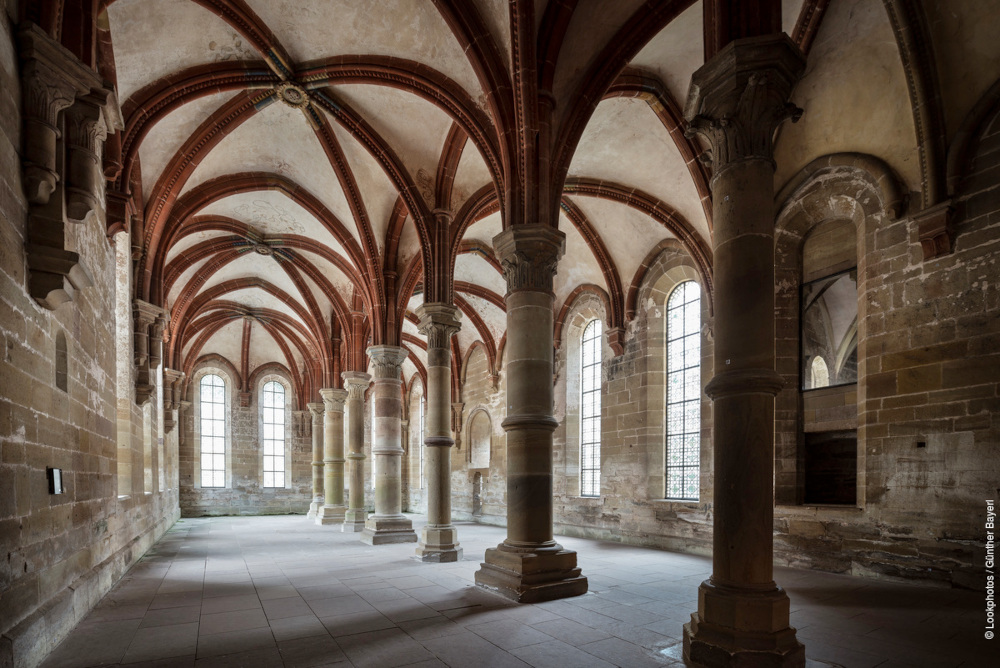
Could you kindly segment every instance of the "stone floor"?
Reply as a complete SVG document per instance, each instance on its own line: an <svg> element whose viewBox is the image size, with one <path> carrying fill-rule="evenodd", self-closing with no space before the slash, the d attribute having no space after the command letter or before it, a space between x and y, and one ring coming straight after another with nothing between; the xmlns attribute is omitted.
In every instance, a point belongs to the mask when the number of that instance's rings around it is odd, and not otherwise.
<svg viewBox="0 0 1000 668"><path fill-rule="evenodd" d="M320 527L301 516L184 519L178 522L46 660L44 668L126 664L133 666L349 666L387 668L406 665L486 668L496 666L639 667L679 665L681 627L696 607L697 586L710 573L709 559L577 538L560 538L562 544L577 551L591 592L581 597L535 605L516 605L473 586L473 575L485 550L505 538L501 528L469 524L458 525L466 559L455 564L425 564L412 559L414 544L370 547L332 527ZM894 584L809 571L778 569L775 577L791 595L792 619L813 666L836 665L852 668L954 667L1000 665L986 660L984 593Z"/></svg>

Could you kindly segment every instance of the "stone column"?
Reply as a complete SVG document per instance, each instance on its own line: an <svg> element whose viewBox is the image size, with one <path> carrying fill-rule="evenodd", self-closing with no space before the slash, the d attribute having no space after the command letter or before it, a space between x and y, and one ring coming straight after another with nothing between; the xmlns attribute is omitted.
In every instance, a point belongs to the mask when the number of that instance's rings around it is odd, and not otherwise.
<svg viewBox="0 0 1000 668"><path fill-rule="evenodd" d="M347 392L347 416L348 420L347 437L349 452L347 456L349 480L350 480L348 506L342 528L343 532L358 532L363 531L367 517L364 499L364 395L370 383L371 377L365 372L343 372L342 376Z"/></svg>
<svg viewBox="0 0 1000 668"><path fill-rule="evenodd" d="M319 402L307 403L307 406L312 413L312 499L306 518L315 518L323 502L323 424L324 404Z"/></svg>
<svg viewBox="0 0 1000 668"><path fill-rule="evenodd" d="M368 352L374 371L374 413L372 431L372 448L375 470L375 513L367 519L361 537L362 542L373 545L390 543L415 542L417 537L413 530L411 520L402 514L402 450L401 441L402 394L401 366L408 353L404 348L383 345L369 347Z"/></svg>
<svg viewBox="0 0 1000 668"><path fill-rule="evenodd" d="M428 522L422 531L416 555L426 562L453 562L461 559L462 549L458 542L457 530L451 522L451 449L454 444L451 434L451 356L450 339L460 328L460 311L454 306L442 303L425 303L415 310L420 321L419 331L427 336L427 390L424 443L426 458L427 508Z"/></svg>
<svg viewBox="0 0 1000 668"><path fill-rule="evenodd" d="M773 551L774 397L783 384L775 369L774 309L774 168L772 145L774 130L784 120L802 113L787 101L806 63L801 53L786 35L770 35L734 40L694 74L685 111L692 132L702 133L711 144L714 174L712 180L714 231L715 376L705 389L713 401L714 476L713 574L699 589L698 610L684 629L684 656L689 662L707 666L804 666L804 649L789 626L789 598L773 581Z"/></svg>
<svg viewBox="0 0 1000 668"><path fill-rule="evenodd" d="M323 399L325 408L324 441L324 504L317 510L316 523L322 525L340 524L345 520L344 489L344 437L343 419L345 399L348 393L341 389L321 389L320 393Z"/></svg>
<svg viewBox="0 0 1000 668"><path fill-rule="evenodd" d="M553 412L553 278L558 260L564 251L565 235L554 228L542 225L513 225L494 238L493 243L507 282L506 306L507 312L507 416L502 423L507 436L507 539L497 547L486 551L485 562L475 576L476 583L519 602L530 603L584 594L587 590L587 581L576 564L576 553L563 548L553 540L553 432L557 425Z"/></svg>

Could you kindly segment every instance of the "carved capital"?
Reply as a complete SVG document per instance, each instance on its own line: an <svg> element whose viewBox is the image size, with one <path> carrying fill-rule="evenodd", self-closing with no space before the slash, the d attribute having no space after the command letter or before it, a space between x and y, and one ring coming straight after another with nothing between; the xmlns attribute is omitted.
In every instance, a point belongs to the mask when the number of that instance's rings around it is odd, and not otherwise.
<svg viewBox="0 0 1000 668"><path fill-rule="evenodd" d="M371 381L371 376L366 373L354 371L348 371L341 374L346 389L348 393L348 400L364 400L364 394L369 386Z"/></svg>
<svg viewBox="0 0 1000 668"><path fill-rule="evenodd" d="M433 349L442 350L448 350L451 337L461 329L461 313L457 307L443 303L425 303L417 307L416 314L419 319L418 331L427 337L428 347L428 352Z"/></svg>
<svg viewBox="0 0 1000 668"><path fill-rule="evenodd" d="M508 228L493 238L494 249L501 262L509 293L521 290L552 292L553 280L558 262L565 250L565 234L550 226L535 224L531 225L515 225Z"/></svg>
<svg viewBox="0 0 1000 668"><path fill-rule="evenodd" d="M805 58L796 45L784 34L740 39L732 42L693 74L684 115L690 126L685 135L701 134L711 145L714 179L730 164L747 160L773 160L773 134L779 124L789 118L797 120L803 111L787 101L805 66Z"/></svg>
<svg viewBox="0 0 1000 668"><path fill-rule="evenodd" d="M321 396L323 400L325 411L343 413L345 401L348 397L348 391L341 389L324 388L319 390Z"/></svg>
<svg viewBox="0 0 1000 668"><path fill-rule="evenodd" d="M320 402L311 402L306 405L312 414L312 423L314 428L322 426L324 411L324 404Z"/></svg>
<svg viewBox="0 0 1000 668"><path fill-rule="evenodd" d="M395 346L379 345L381 346L372 346L366 349L372 364L373 375L376 380L400 380L402 364L409 354L406 349Z"/></svg>
<svg viewBox="0 0 1000 668"><path fill-rule="evenodd" d="M951 215L954 210L950 199L918 213L912 217L918 228L919 239L922 247L924 260L930 260L950 254L953 250L952 245L953 231L951 227Z"/></svg>

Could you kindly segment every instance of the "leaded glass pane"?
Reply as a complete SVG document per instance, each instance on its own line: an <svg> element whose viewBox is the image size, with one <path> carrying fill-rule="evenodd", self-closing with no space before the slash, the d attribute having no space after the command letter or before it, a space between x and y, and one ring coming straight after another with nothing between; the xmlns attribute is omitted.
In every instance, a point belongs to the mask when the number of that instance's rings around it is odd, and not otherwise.
<svg viewBox="0 0 1000 668"><path fill-rule="evenodd" d="M581 386L581 442L580 459L582 496L600 496L600 459L601 431L600 422L601 408L602 326L600 320L592 320L585 329L581 341L581 366L580 370Z"/></svg>
<svg viewBox="0 0 1000 668"><path fill-rule="evenodd" d="M225 483L225 438L226 428L225 419L226 387L222 378L212 373L202 377L200 384L200 407L201 469L201 482L203 487L223 487Z"/></svg>
<svg viewBox="0 0 1000 668"><path fill-rule="evenodd" d="M697 500L699 495L700 451L700 288L694 281L685 281L672 292L667 305L667 357L666 458L666 497L673 499Z"/></svg>
<svg viewBox="0 0 1000 668"><path fill-rule="evenodd" d="M284 487L284 476L285 460L284 453L285 389L279 382L269 381L263 386L261 403L262 407L263 482L264 488Z"/></svg>

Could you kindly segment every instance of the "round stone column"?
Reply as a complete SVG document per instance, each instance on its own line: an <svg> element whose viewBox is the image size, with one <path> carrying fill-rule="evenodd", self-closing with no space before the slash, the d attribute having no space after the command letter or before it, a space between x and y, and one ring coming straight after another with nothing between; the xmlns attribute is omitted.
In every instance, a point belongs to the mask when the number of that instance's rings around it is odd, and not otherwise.
<svg viewBox="0 0 1000 668"><path fill-rule="evenodd" d="M475 575L475 583L516 601L530 603L584 594L587 590L587 581L576 564L576 553L563 548L553 540L553 432L557 425L553 412L553 277L565 244L565 235L556 229L542 225L513 225L493 239L494 249L502 264L507 284L506 305L507 322L506 365L507 376L506 417L501 424L506 433L507 455L507 539L497 547L486 551L485 561Z"/></svg>
<svg viewBox="0 0 1000 668"><path fill-rule="evenodd" d="M316 518L319 509L323 504L323 424L324 404L319 402L314 402L306 404L312 414L312 494L313 498L306 518Z"/></svg>
<svg viewBox="0 0 1000 668"><path fill-rule="evenodd" d="M411 520L402 514L402 460L403 450L401 443L402 396L401 366L408 354L405 349L394 346L371 346L368 351L374 373L374 413L372 429L372 448L375 470L375 513L367 519L361 535L362 542L373 545L391 543L416 542L417 537L413 530Z"/></svg>
<svg viewBox="0 0 1000 668"><path fill-rule="evenodd" d="M774 430L774 397L783 384L775 369L774 306L774 169L772 142L774 131L781 122L802 112L786 101L805 66L804 56L785 34L734 40L694 74L685 113L693 131L706 136L712 148L713 240L715 375L705 391L713 399L714 479L713 573L699 588L698 609L684 629L684 658L693 664L707 666L805 666L805 652L789 623L789 598L773 580Z"/></svg>
<svg viewBox="0 0 1000 668"><path fill-rule="evenodd" d="M364 396L372 378L365 372L342 372L342 379L347 392L347 438L348 450L347 459L349 482L348 506L342 527L343 532L358 532L363 531L367 517L364 496L364 462L366 458L364 454Z"/></svg>
<svg viewBox="0 0 1000 668"><path fill-rule="evenodd" d="M460 311L454 306L443 303L426 303L415 309L419 322L419 331L427 336L427 391L424 446L426 458L428 524L422 530L416 553L425 562L452 562L460 560L463 552L458 541L457 530L451 523L451 448L454 444L451 434L451 358L450 339L460 328Z"/></svg>
<svg viewBox="0 0 1000 668"><path fill-rule="evenodd" d="M348 393L342 389L320 389L324 404L324 502L317 512L316 523L322 525L340 524L344 521L346 509L344 502L344 431L343 418L345 401Z"/></svg>

